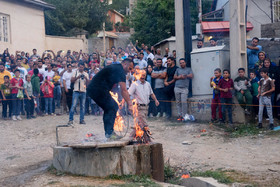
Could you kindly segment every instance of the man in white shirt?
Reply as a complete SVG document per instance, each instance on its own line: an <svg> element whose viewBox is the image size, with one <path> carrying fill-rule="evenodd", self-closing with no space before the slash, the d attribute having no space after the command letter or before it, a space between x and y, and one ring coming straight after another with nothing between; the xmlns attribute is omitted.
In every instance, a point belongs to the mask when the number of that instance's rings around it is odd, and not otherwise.
<svg viewBox="0 0 280 187"><path fill-rule="evenodd" d="M159 104L159 102L156 97L152 90L151 86L149 82L145 81L146 77L146 73L145 69L140 71L141 75L140 80L138 80L132 84L128 91L130 96L131 96L137 100L138 110L138 118L139 126L142 128L146 126L147 126L147 120L146 120L148 112L148 108L150 101L150 95L155 102L156 106L160 105Z"/></svg>
<svg viewBox="0 0 280 187"><path fill-rule="evenodd" d="M138 63L140 64L138 64L141 70L146 69L147 65L147 61L146 61L142 58L144 58L144 53L140 53L140 58Z"/></svg>
<svg viewBox="0 0 280 187"><path fill-rule="evenodd" d="M52 65L51 64L47 64L47 70L43 72L43 79L46 80L44 79L48 76L52 78L54 77L54 71L52 71Z"/></svg>
<svg viewBox="0 0 280 187"><path fill-rule="evenodd" d="M71 80L73 72L72 71L72 66L73 65L69 64L67 66L67 71L63 73L62 80L63 78L63 85L65 92L66 97L66 101L68 108L69 112L70 111L72 103L72 99L73 91L71 88Z"/></svg>
<svg viewBox="0 0 280 187"><path fill-rule="evenodd" d="M149 47L147 50L147 55L148 53L147 59L149 59L153 61L154 60L154 56L152 52L151 54L151 49Z"/></svg>

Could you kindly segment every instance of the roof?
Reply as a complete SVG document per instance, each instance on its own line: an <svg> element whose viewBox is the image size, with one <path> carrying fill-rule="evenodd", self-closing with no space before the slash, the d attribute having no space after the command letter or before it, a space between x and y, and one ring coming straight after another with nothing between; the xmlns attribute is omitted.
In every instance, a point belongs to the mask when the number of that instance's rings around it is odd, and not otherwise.
<svg viewBox="0 0 280 187"><path fill-rule="evenodd" d="M116 33L105 31L105 37L112 38L118 38L118 35L114 34ZM100 31L98 35L96 36L99 37L103 37L104 36L103 31Z"/></svg>
<svg viewBox="0 0 280 187"><path fill-rule="evenodd" d="M55 9L55 6L51 4L44 2L46 1L40 0L20 0L23 2L35 5L41 7L45 9Z"/></svg>
<svg viewBox="0 0 280 187"><path fill-rule="evenodd" d="M230 30L230 22L228 21L214 21L212 22L203 22L201 23L202 29L202 33L207 33L224 32L229 32ZM254 28L251 22L247 22L247 31L251 31Z"/></svg>
<svg viewBox="0 0 280 187"><path fill-rule="evenodd" d="M176 42L176 37L174 36L170 36L172 37L163 40L155 44L154 46L158 46L164 43L169 42ZM193 35L192 38L192 40L196 40L198 38L197 35Z"/></svg>
<svg viewBox="0 0 280 187"><path fill-rule="evenodd" d="M117 11L113 9L108 10L118 15L123 18L126 17L124 15Z"/></svg>

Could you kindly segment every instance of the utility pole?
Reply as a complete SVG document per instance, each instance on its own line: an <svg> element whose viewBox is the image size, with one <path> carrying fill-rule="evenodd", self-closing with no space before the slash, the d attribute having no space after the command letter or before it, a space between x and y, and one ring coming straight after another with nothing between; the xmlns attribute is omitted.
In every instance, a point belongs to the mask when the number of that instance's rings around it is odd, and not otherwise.
<svg viewBox="0 0 280 187"><path fill-rule="evenodd" d="M106 52L106 42L105 29L105 22L103 22L103 50L105 54Z"/></svg>
<svg viewBox="0 0 280 187"><path fill-rule="evenodd" d="M203 38L202 35L202 25L201 27L202 19L202 0L197 0L198 12L198 20L199 18L198 22L200 25L200 31L199 34L200 32L199 37L201 40Z"/></svg>
<svg viewBox="0 0 280 187"><path fill-rule="evenodd" d="M185 58L188 65L191 66L191 57L190 53L192 52L192 34L191 27L190 10L190 0L183 0L183 9L184 27L184 36L185 54Z"/></svg>
<svg viewBox="0 0 280 187"><path fill-rule="evenodd" d="M275 22L274 21L273 16L274 18L273 10L274 12L273 7L273 0L270 0L271 16L271 23Z"/></svg>
<svg viewBox="0 0 280 187"><path fill-rule="evenodd" d="M243 68L247 69L247 55L246 53L247 49L246 38L246 20L245 16L246 6L246 0L229 0L230 2L230 64L231 74L233 79L237 77L237 69L242 67Z"/></svg>

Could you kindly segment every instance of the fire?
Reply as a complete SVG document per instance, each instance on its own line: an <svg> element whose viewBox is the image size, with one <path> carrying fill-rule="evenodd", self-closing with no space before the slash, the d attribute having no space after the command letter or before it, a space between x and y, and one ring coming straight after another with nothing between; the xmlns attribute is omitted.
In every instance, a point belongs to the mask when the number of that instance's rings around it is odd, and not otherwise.
<svg viewBox="0 0 280 187"><path fill-rule="evenodd" d="M141 128L138 123L138 110L137 101L135 98L133 101L132 99L133 107L133 115L134 119L135 131L135 138L138 139L140 138L141 139L143 138L144 132Z"/></svg>
<svg viewBox="0 0 280 187"><path fill-rule="evenodd" d="M135 69L135 72L133 76L135 77L135 80L139 80L140 79L142 75L142 71L139 69Z"/></svg>
<svg viewBox="0 0 280 187"><path fill-rule="evenodd" d="M188 174L184 174L180 177L185 179L190 178L190 175Z"/></svg>
<svg viewBox="0 0 280 187"><path fill-rule="evenodd" d="M122 132L123 131L125 126L124 124L124 120L122 116L120 115L119 111L117 111L116 118L114 124L114 130L118 132ZM113 92L110 92L110 93L112 97L116 102L118 105L119 106L120 104L118 100L118 96L117 92L115 95Z"/></svg>

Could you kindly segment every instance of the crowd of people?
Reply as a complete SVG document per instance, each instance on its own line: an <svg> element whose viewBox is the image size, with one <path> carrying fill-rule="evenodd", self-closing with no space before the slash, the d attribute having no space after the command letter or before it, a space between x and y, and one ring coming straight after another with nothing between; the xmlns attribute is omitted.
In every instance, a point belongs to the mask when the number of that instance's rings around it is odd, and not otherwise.
<svg viewBox="0 0 280 187"><path fill-rule="evenodd" d="M69 122L72 123L76 110L77 105L80 105L80 123L85 124L84 115L101 115L103 111L88 95L86 89L92 78L103 68L112 64L119 64L125 59L129 59L133 61L134 67L126 76L126 86L128 90L130 86L136 80L135 76L139 70L146 70L146 80L151 84L156 96L160 102L159 107L153 102L149 103L149 116L167 117L171 118L171 104L165 101L170 100L174 97L174 87L178 103L184 100L185 104L179 107L181 118L186 110L186 98L184 98L188 91L184 88L188 88L189 80L192 76L191 69L186 67L186 63L184 59L180 60L182 70L177 71L177 66L175 65L176 51L170 52L167 47L163 55L159 49L155 50L143 44L139 47L130 43L126 49L111 47L111 49L105 52L96 51L91 54L84 53L82 50L79 52L69 50L65 52L61 50L57 52L50 50L44 51L42 55L38 54L36 49L33 49L32 54L22 51L17 51L13 55L7 48L0 56L0 76L2 111L2 115L3 119L21 120L24 114L28 120L37 116L58 115L65 113L69 113ZM112 91L118 92L120 85L115 85Z"/></svg>
<svg viewBox="0 0 280 187"><path fill-rule="evenodd" d="M145 71L145 81L151 85L152 93L149 89L150 96L154 93L156 100L151 98L140 101L141 106L148 106L148 117L162 117L171 118L172 113L171 108L171 102L175 99L177 107L178 117L178 121L183 121L183 117L187 112L190 81L194 76L192 70L187 66L187 62L183 58L177 59L175 50L171 52L167 47L163 53L158 49L151 48L142 43L140 47L131 43L125 49L112 47L105 52L96 51L90 54L68 50L66 53L61 50L56 53L51 50L47 50L40 56L35 48L30 56L29 52L18 51L14 54L10 54L7 48L0 57L0 78L2 107L2 117L5 119L22 120L21 115L26 115L27 119L35 118L35 116L54 115L69 112L69 123L72 124L77 105L80 104L80 124L85 124L84 116L89 114L96 115L102 114L102 110L89 96L87 89L91 79L102 69L113 64L120 64L125 59L130 59L133 63L134 67L130 69L126 76L126 87L128 91L132 84L140 76L136 76L141 72ZM212 112L212 122L219 121L224 123L226 118L225 113L228 113L229 124L233 124L232 115L232 98L234 94L247 115L258 114L259 122L259 127L262 127L262 115L265 104L267 111L265 114L270 118L271 130L273 126L273 113L279 117L280 115L280 110L272 107L280 104L279 93L279 69L275 63L271 62L267 55L258 44L259 38L253 38L251 45L247 47L248 61L248 70L242 68L238 69L239 76L234 80L230 80L230 71L217 68L214 72L215 76L211 78L210 85L213 89L213 98L211 106ZM117 83L111 91L119 93L120 87ZM211 39L211 46L217 46L217 39ZM203 41L199 39L197 47L202 49L203 45ZM216 117L217 107L219 112L218 121ZM180 67L176 67L176 59L179 63ZM246 71L248 71L250 77L246 77ZM232 90L236 91L232 95ZM121 93L119 100L121 101Z"/></svg>
<svg viewBox="0 0 280 187"><path fill-rule="evenodd" d="M262 50L262 46L259 45L259 38L253 37L251 45L247 45L248 65L248 70L241 68L238 69L239 76L233 80L230 77L230 71L226 69L222 72L220 68L215 69L214 75L210 80L210 85L213 89L213 97L211 106L212 114L211 122L215 122L219 121L224 124L226 117L226 113L228 113L228 118L229 124L233 124L232 113L233 97L235 95L241 107L243 108L246 115L256 115L256 119L258 119L258 128L262 128L263 116L268 117L269 123L269 129L274 129L274 123L273 116L280 117L280 84L280 74L279 67L269 59L267 53ZM217 107L218 109L218 120L216 115ZM248 71L248 78L246 75Z"/></svg>

